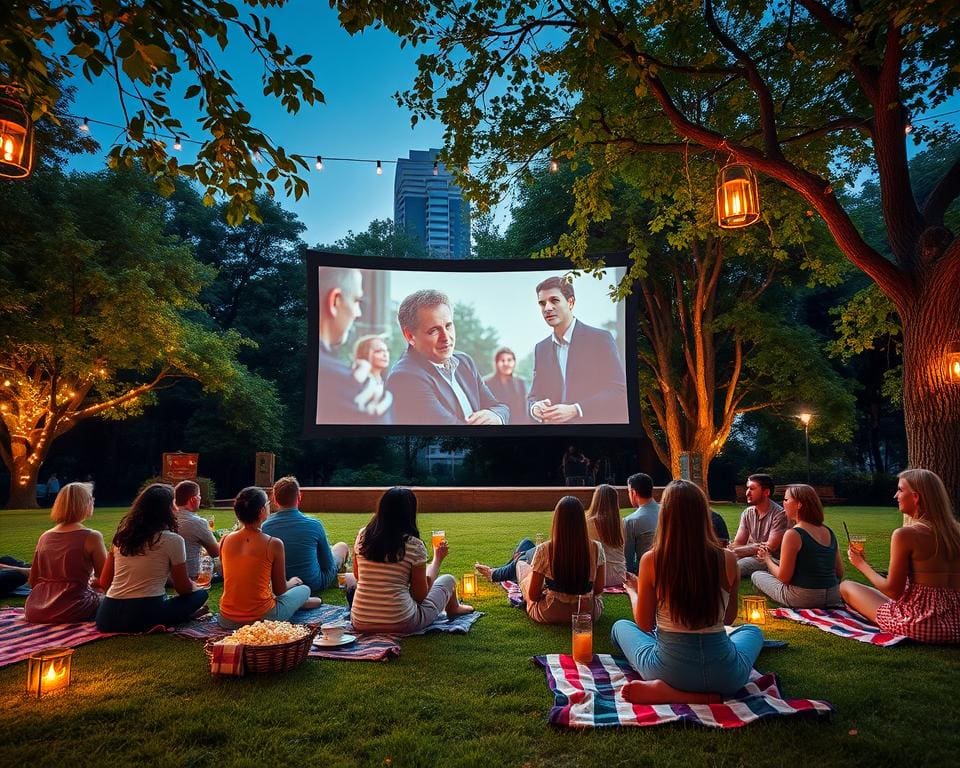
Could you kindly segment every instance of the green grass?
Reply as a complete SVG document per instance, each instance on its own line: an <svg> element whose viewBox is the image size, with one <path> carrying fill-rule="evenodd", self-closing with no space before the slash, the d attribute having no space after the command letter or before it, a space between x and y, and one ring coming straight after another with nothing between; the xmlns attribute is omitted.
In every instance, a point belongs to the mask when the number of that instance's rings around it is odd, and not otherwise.
<svg viewBox="0 0 960 768"><path fill-rule="evenodd" d="M393 766L674 766L872 766L951 764L960 750L960 714L954 698L960 670L956 650L913 646L881 650L787 622L773 621L766 634L789 641L788 649L763 651L757 668L778 673L788 695L828 699L838 710L829 723L783 719L726 732L679 726L575 732L552 729L545 721L551 702L542 673L529 662L532 655L570 650L568 628L536 626L491 586L474 604L486 614L466 636L429 636L402 640L402 658L386 663L310 661L284 676L217 679L210 677L201 643L162 636L116 638L80 647L74 657L75 682L67 693L36 702L23 696L24 663L0 670L0 764L15 766L61 765L254 766L383 766L389 758ZM549 530L550 513L421 515L419 523L426 538L433 526L445 529L452 550L443 570L459 576L477 560L499 564L521 536ZM828 509L828 523L842 531L840 520L868 536L868 556L878 568L886 565L889 535L901 518L893 508ZM45 512L0 512L0 551L29 559L38 534L50 525ZM595 651L610 653L609 630L614 620L630 616L626 596L606 596L605 613L595 629ZM332 539L350 541L366 515L330 515L323 520ZM123 510L99 510L91 522L109 537ZM720 507L733 533L739 508ZM335 588L323 595L329 602L343 602Z"/></svg>

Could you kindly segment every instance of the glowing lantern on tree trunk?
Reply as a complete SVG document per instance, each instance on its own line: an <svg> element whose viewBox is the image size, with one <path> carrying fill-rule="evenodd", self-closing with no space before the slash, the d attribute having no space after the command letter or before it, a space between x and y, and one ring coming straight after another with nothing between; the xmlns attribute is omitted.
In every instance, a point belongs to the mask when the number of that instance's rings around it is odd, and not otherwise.
<svg viewBox="0 0 960 768"><path fill-rule="evenodd" d="M947 346L946 355L946 360L948 367L949 380L955 384L960 384L960 342L955 342Z"/></svg>
<svg viewBox="0 0 960 768"><path fill-rule="evenodd" d="M5 89L0 88L0 178L21 179L28 177L32 171L33 163L34 135L33 122L20 101L12 95L12 91L9 87Z"/></svg>
<svg viewBox="0 0 960 768"><path fill-rule="evenodd" d="M717 181L716 202L718 223L721 228L730 229L746 227L760 219L758 184L755 174L749 166L738 163L730 163L722 168L718 175Z"/></svg>

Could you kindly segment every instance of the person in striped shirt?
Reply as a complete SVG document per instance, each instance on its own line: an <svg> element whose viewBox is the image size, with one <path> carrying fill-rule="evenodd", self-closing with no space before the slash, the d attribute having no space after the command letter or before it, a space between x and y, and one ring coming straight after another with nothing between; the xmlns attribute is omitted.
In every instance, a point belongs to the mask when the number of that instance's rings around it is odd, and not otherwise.
<svg viewBox="0 0 960 768"><path fill-rule="evenodd" d="M394 487L384 493L370 522L358 533L354 547L353 569L356 583L351 609L351 623L356 630L363 632L383 632L395 634L410 634L429 626L445 610L449 620L472 611L474 607L458 602L455 577L448 574L439 575L440 567L449 550L445 541L435 548L432 561L427 562L427 551L416 524L417 498L410 489Z"/></svg>

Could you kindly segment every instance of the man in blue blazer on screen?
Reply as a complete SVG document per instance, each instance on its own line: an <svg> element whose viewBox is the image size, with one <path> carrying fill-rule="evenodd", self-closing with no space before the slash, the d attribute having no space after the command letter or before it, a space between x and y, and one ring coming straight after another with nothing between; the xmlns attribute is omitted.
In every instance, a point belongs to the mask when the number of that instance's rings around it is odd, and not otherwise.
<svg viewBox="0 0 960 768"><path fill-rule="evenodd" d="M549 277L536 286L536 291L541 313L553 333L535 346L534 374L528 398L531 418L536 422L550 424L570 423L613 424L628 423L628 415L624 367L612 336L608 331L592 327L574 318L575 295L572 283L562 277Z"/></svg>
<svg viewBox="0 0 960 768"><path fill-rule="evenodd" d="M509 422L509 408L497 400L483 381L473 360L467 354L455 352L456 333L451 302L445 294L434 290L420 290L406 297L399 308L398 322L409 347L388 375L387 386L394 396L393 410L394 424L495 426Z"/></svg>

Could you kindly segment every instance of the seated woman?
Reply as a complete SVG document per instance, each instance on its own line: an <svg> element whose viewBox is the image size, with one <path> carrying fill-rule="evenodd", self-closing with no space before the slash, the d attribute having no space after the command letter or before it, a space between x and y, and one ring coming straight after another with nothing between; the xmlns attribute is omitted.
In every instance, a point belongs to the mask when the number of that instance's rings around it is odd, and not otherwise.
<svg viewBox="0 0 960 768"><path fill-rule="evenodd" d="M409 634L428 627L445 609L448 619L472 612L472 606L459 603L456 592L456 579L448 574L438 575L441 563L448 553L446 541L435 550L433 560L427 565L427 552L416 525L417 498L410 489L395 487L385 492L379 502L377 510L367 525L358 532L354 548L353 566L356 585L351 608L351 623L358 631Z"/></svg>
<svg viewBox="0 0 960 768"><path fill-rule="evenodd" d="M840 579L843 575L843 566L834 532L823 524L824 516L823 507L815 490L810 485L790 485L785 492L783 506L787 517L794 526L785 533L782 540L779 564L763 546L757 553L758 560L767 564L767 571L755 571L751 577L753 585L761 592L780 604L793 608L824 608L842 604L839 589Z"/></svg>
<svg viewBox="0 0 960 768"><path fill-rule="evenodd" d="M260 487L247 487L238 494L234 503L235 514L243 527L224 536L220 543L220 552L224 581L218 623L226 629L233 629L263 619L286 621L300 608L316 608L322 604L322 599L310 597L310 588L298 577L285 579L285 554L283 541L262 533L261 526L270 514L268 495Z"/></svg>
<svg viewBox="0 0 960 768"><path fill-rule="evenodd" d="M624 532L623 523L620 513L618 492L613 486L602 484L596 487L589 507L586 512L588 537L600 543L603 549L605 562L605 587L619 587L623 585L626 573L626 564L624 550Z"/></svg>
<svg viewBox="0 0 960 768"><path fill-rule="evenodd" d="M698 486L688 481L674 480L664 490L653 547L641 557L637 576L628 573L626 585L636 621L618 620L612 628L612 643L622 651L631 667L645 679L628 683L623 693L631 703L713 703L742 689L764 642L760 629L752 625L738 626L728 635L724 627L736 619L739 576L736 554L721 547L713 531L706 497Z"/></svg>
<svg viewBox="0 0 960 768"><path fill-rule="evenodd" d="M58 525L40 535L30 572L31 592L25 603L25 619L30 622L43 623L68 623L94 620L102 595L90 587L91 575L99 577L107 556L102 534L82 524L93 515L94 503L91 485L86 483L69 483L61 488L53 504L50 516Z"/></svg>
<svg viewBox="0 0 960 768"><path fill-rule="evenodd" d="M103 632L141 632L158 625L173 626L208 612L206 605L208 591L197 587L187 576L185 542L176 532L173 487L163 484L151 484L137 496L128 512L120 522L101 574L100 585L107 592L96 614L97 628ZM178 596L167 597L164 589L169 577Z"/></svg>
<svg viewBox="0 0 960 768"><path fill-rule="evenodd" d="M28 582L30 570L30 564L8 555L4 555L0 557L0 597L5 597L11 595L20 587Z"/></svg>
<svg viewBox="0 0 960 768"><path fill-rule="evenodd" d="M872 587L848 580L840 584L840 592L847 605L876 624L885 632L906 636L918 642L933 643L960 643L960 525L954 516L943 481L935 473L922 469L909 469L900 473L896 495L900 511L912 519L913 523L895 530L891 538L888 576L882 576L868 564L862 552L849 548L847 554L851 564L867 577Z"/></svg>
<svg viewBox="0 0 960 768"><path fill-rule="evenodd" d="M603 546L588 537L585 514L582 503L572 495L561 498L554 510L551 539L536 547L529 562L522 558L517 561L516 568L520 588L526 603L527 614L535 621L542 623L559 624L569 623L573 613L591 613L594 619L599 618L603 610L602 593L605 582L605 564Z"/></svg>

